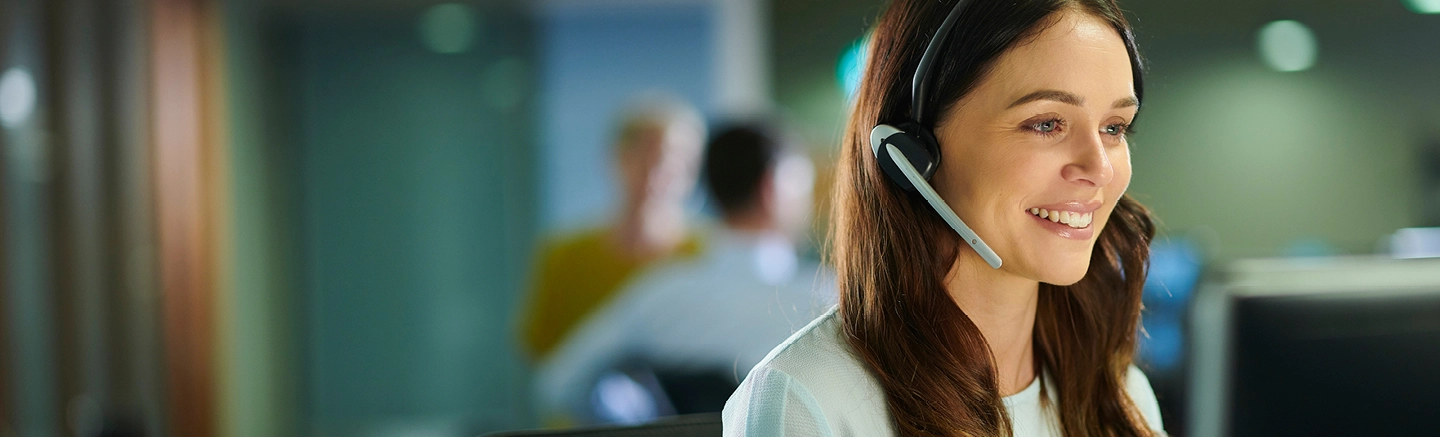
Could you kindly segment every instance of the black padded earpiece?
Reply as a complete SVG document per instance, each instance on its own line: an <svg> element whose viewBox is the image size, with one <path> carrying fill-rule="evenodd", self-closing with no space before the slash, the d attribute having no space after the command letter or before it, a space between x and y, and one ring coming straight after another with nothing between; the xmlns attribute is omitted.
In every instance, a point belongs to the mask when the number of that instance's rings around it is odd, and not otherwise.
<svg viewBox="0 0 1440 437"><path fill-rule="evenodd" d="M893 144L907 159L918 172L927 180L938 170L940 157L938 143L928 130L913 122L905 122L892 126L895 132L881 138L871 138L881 142L872 144L872 150L879 166L891 181L907 191L915 193L916 189L899 169L894 161L885 150L885 144ZM878 128L874 132L879 132L884 129Z"/></svg>

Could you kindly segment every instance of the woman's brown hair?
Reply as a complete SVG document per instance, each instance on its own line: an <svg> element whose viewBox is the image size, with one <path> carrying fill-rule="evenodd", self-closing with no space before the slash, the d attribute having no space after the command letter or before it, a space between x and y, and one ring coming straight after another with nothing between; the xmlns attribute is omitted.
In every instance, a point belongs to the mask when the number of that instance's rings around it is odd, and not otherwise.
<svg viewBox="0 0 1440 437"><path fill-rule="evenodd" d="M877 24L870 42L870 58L842 144L831 243L839 280L841 318L846 339L884 391L895 432L908 436L1010 436L1011 426L999 392L997 371L983 334L946 292L945 279L964 245L920 197L907 194L884 177L867 145L870 128L882 122L897 122L908 118L911 78L931 35L955 5L955 1L894 0ZM1068 287L1041 283L1034 333L1036 367L1048 373L1059 395L1057 409L1061 431L1068 436L1126 436L1151 434L1124 388L1135 345L1142 290L1154 227L1146 208L1127 196L1122 196L1097 240L1085 278ZM932 69L930 112L943 115L978 83L1003 53L1053 24L1062 10L1089 14L1112 25L1123 40L1131 60L1136 98L1143 98L1142 67L1129 25L1114 0L969 0Z"/></svg>

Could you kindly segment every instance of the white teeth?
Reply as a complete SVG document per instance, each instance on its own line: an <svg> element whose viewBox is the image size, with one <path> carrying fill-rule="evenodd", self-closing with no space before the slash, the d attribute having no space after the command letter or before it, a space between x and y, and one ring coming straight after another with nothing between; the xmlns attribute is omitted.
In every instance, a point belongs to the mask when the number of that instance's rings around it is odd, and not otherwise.
<svg viewBox="0 0 1440 437"><path fill-rule="evenodd" d="M1082 213L1067 211L1051 211L1041 208L1031 208L1028 212L1043 219L1047 219L1056 223L1063 223L1073 228L1082 229L1088 227L1093 221L1093 213Z"/></svg>

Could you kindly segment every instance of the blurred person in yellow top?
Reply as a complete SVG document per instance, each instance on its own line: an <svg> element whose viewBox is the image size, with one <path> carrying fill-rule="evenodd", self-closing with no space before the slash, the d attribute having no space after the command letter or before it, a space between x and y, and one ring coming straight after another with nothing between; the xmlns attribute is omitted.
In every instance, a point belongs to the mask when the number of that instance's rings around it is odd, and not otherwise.
<svg viewBox="0 0 1440 437"><path fill-rule="evenodd" d="M687 224L685 203L696 182L700 156L706 134L705 122L694 108L677 99L666 96L648 95L637 99L622 117L613 145L615 167L623 189L618 215L610 224L551 239L542 245L538 252L526 305L520 317L521 344L532 363L542 360L594 309L605 303L631 278L651 264L675 256L687 257L699 252L700 242Z"/></svg>

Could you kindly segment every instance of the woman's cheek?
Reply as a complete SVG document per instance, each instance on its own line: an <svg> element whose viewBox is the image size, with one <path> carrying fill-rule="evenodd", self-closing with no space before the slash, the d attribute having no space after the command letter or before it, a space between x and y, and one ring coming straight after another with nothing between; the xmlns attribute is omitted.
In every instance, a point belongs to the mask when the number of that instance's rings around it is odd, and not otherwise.
<svg viewBox="0 0 1440 437"><path fill-rule="evenodd" d="M1112 182L1112 185L1116 185L1117 190L1106 190L1115 192L1113 196L1116 200L1127 191L1132 175L1132 170L1128 145L1124 145L1117 154L1121 156L1114 157L1111 162L1116 166L1115 170L1116 176Z"/></svg>

